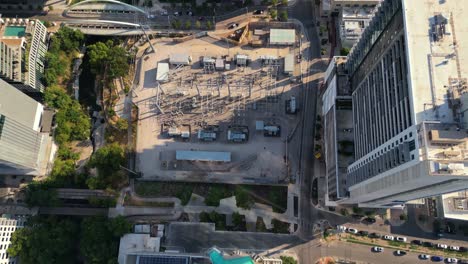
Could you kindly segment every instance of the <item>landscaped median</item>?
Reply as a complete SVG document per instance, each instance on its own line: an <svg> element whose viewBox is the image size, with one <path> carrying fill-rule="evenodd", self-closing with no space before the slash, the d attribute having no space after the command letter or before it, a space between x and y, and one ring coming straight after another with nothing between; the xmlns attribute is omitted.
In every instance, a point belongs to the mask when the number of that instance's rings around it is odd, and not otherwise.
<svg viewBox="0 0 468 264"><path fill-rule="evenodd" d="M464 259L468 258L468 252L459 252L426 247L415 245L410 243L406 243L397 241L390 241L377 238L372 238L346 233L336 234L338 240L353 243L365 245L372 247L376 246L398 250L402 250L415 253L422 254L437 255L447 257L454 257L460 259Z"/></svg>

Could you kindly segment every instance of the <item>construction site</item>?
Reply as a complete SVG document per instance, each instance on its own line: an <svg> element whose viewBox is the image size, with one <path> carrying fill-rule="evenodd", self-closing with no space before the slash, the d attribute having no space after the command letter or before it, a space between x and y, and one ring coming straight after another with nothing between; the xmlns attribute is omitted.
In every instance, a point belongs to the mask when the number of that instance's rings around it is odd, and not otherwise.
<svg viewBox="0 0 468 264"><path fill-rule="evenodd" d="M288 144L296 132L300 120L297 113L301 110L300 41L295 28L278 29L258 26L220 32L221 37L209 34L202 34L198 37L184 41L162 38L153 42L154 52L149 45L141 61L140 81L134 91L133 100L139 110L136 167L144 179L153 180L264 184L288 184L296 161L289 156ZM228 38L238 33L241 39L235 42Z"/></svg>

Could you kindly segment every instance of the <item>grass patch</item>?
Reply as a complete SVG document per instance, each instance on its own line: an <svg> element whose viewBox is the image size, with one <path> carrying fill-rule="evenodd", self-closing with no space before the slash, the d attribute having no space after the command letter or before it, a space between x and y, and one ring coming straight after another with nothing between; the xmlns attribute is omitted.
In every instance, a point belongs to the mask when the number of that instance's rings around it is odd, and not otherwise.
<svg viewBox="0 0 468 264"><path fill-rule="evenodd" d="M226 215L217 213L218 212L213 211L209 213L205 212L200 213L199 217L200 221L200 222L215 223L215 229L218 230L226 230Z"/></svg>
<svg viewBox="0 0 468 264"><path fill-rule="evenodd" d="M172 202L166 202L146 201L142 201L134 199L131 197L127 195L124 200L124 205L127 206L146 207L161 207L165 208L174 207L174 203Z"/></svg>
<svg viewBox="0 0 468 264"><path fill-rule="evenodd" d="M236 196L237 206L248 209L256 202L264 204L271 205L274 211L280 213L284 213L287 207L287 186L272 186L250 185L206 184L208 183L185 183L173 182L135 181L135 190L138 195L145 197L176 197L180 199L183 205L186 205L189 201L192 193L205 197L205 204L211 206L219 206L219 200L233 196Z"/></svg>
<svg viewBox="0 0 468 264"><path fill-rule="evenodd" d="M387 241L390 246L402 248L406 248L407 244L403 242L395 241Z"/></svg>
<svg viewBox="0 0 468 264"><path fill-rule="evenodd" d="M370 246L379 246L381 245L371 243L358 240L357 240L353 238L347 238L346 241L349 242L359 244Z"/></svg>

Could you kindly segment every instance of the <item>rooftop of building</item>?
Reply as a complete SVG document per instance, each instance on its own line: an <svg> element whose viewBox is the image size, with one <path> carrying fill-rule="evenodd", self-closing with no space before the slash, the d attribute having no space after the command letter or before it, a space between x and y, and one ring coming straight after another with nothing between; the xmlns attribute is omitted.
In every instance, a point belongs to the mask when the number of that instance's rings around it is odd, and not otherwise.
<svg viewBox="0 0 468 264"><path fill-rule="evenodd" d="M462 220L468 221L468 189L463 191L455 192L442 195L442 200L444 216L446 218Z"/></svg>
<svg viewBox="0 0 468 264"><path fill-rule="evenodd" d="M41 117L43 110L43 106L36 101L31 98L14 87L6 82L0 79L0 113L8 117L8 118L12 118L16 121L34 130L39 131Z"/></svg>
<svg viewBox="0 0 468 264"><path fill-rule="evenodd" d="M411 91L416 123L424 121L435 120L449 123L458 121L457 107L460 107L460 95L468 91L465 80L468 76L468 48L467 44L468 38L468 24L463 22L468 12L468 7L463 0L442 1L432 0L423 2L410 0L403 0L403 14L406 31L407 50L409 61L409 72L411 80Z"/></svg>
<svg viewBox="0 0 468 264"><path fill-rule="evenodd" d="M428 160L430 161L430 165L429 172L434 175L453 175L468 176L468 164L466 160L468 157L468 150L467 146L468 142L468 130L461 128L455 124L424 122L420 131L421 159Z"/></svg>
<svg viewBox="0 0 468 264"><path fill-rule="evenodd" d="M270 43L294 43L295 41L295 30L293 29L270 29Z"/></svg>

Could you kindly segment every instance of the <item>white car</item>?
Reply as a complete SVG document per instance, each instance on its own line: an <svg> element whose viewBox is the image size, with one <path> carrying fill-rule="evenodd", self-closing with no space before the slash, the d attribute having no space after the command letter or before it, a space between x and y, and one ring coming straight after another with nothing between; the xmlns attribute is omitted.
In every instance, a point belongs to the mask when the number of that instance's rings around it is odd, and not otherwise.
<svg viewBox="0 0 468 264"><path fill-rule="evenodd" d="M347 231L348 233L357 234L358 232L358 230L353 228L348 228Z"/></svg>
<svg viewBox="0 0 468 264"><path fill-rule="evenodd" d="M430 255L424 254L420 254L419 257L420 259L425 260L430 259Z"/></svg>
<svg viewBox="0 0 468 264"><path fill-rule="evenodd" d="M449 249L453 251L459 251L460 249L460 247L456 246L450 246Z"/></svg>
<svg viewBox="0 0 468 264"><path fill-rule="evenodd" d="M436 247L440 249L446 249L449 247L445 244L437 244L437 246Z"/></svg>
<svg viewBox="0 0 468 264"><path fill-rule="evenodd" d="M457 263L458 261L458 259L454 258L448 258L445 260L449 263Z"/></svg>
<svg viewBox="0 0 468 264"><path fill-rule="evenodd" d="M407 238L405 237L401 237L397 236L396 239L396 241L402 242L406 242L407 240Z"/></svg>
<svg viewBox="0 0 468 264"><path fill-rule="evenodd" d="M347 227L342 225L337 225L336 229L339 231L343 232L347 230Z"/></svg>
<svg viewBox="0 0 468 264"><path fill-rule="evenodd" d="M385 240L394 240L394 237L389 235L386 235L382 238Z"/></svg>
<svg viewBox="0 0 468 264"><path fill-rule="evenodd" d="M374 252L383 252L384 250L384 248L380 247L376 247L378 246L372 248L373 253Z"/></svg>

